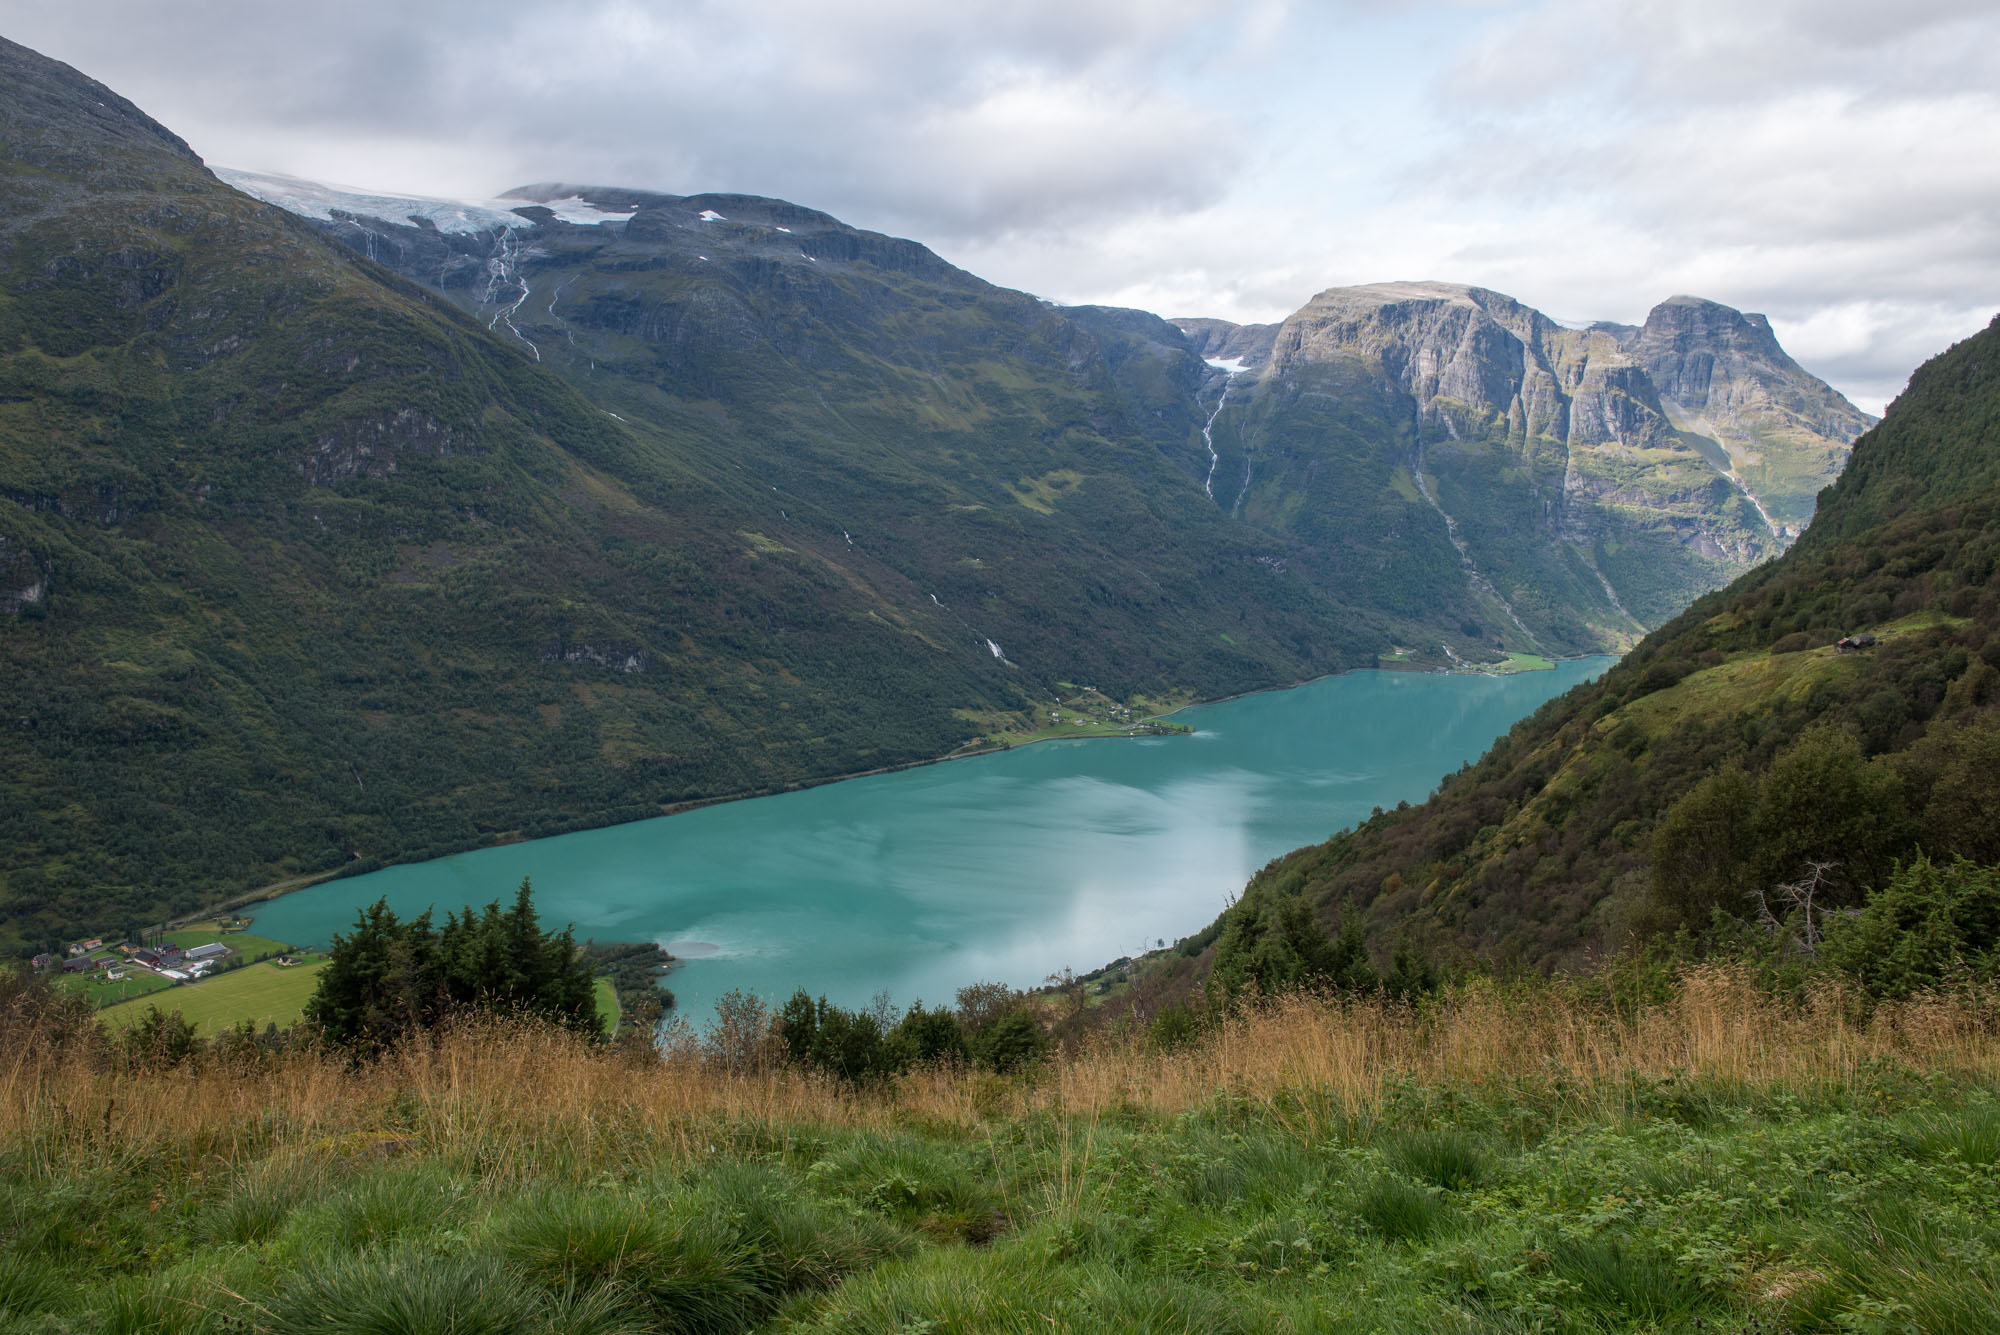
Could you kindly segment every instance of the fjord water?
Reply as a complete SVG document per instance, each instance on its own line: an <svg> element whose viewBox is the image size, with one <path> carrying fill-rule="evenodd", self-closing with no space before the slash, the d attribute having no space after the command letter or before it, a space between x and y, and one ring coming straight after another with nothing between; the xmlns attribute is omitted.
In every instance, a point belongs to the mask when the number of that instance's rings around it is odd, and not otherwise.
<svg viewBox="0 0 2000 1335"><path fill-rule="evenodd" d="M669 979L684 1013L699 1022L720 993L740 987L779 1002L799 986L854 1007L886 988L899 1004L948 1001L960 985L989 978L1029 986L1066 965L1081 971L1204 927L1265 861L1364 819L1373 807L1417 800L1542 702L1602 672L1613 660L1595 657L1510 676L1361 672L1182 711L1193 736L1053 742L644 821L479 851L325 883L260 906L255 931L291 943L323 945L351 925L357 908L384 896L401 916L506 898L530 876L545 926L574 922L579 939L657 940L687 960Z"/></svg>

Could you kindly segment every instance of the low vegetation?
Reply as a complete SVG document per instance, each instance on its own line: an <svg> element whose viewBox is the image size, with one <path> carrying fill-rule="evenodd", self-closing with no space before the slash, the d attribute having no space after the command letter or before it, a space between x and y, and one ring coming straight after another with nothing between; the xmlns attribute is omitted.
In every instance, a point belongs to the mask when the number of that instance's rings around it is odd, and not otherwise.
<svg viewBox="0 0 2000 1335"><path fill-rule="evenodd" d="M225 1040L172 1053L111 1042L59 994L17 982L0 1009L0 1330L365 1331L1208 1332L1988 1329L2000 1298L2000 1240L1988 1208L2000 1174L2000 998L1988 991L1928 992L1870 1006L1837 985L1779 996L1739 969L1687 969L1647 999L1618 998L1586 982L1454 984L1417 1004L1297 992L1237 1011L1170 1051L1140 1034L1100 1035L1001 1075L942 1060L857 1084L766 1050L751 1059L688 1035L665 1051L605 1046L559 1028L472 1017L361 1065L312 1047Z"/></svg>

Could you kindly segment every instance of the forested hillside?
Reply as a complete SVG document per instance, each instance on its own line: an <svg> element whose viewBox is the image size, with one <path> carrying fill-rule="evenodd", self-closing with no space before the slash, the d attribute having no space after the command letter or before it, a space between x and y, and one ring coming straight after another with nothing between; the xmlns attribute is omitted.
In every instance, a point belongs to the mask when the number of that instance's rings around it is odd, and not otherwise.
<svg viewBox="0 0 2000 1335"><path fill-rule="evenodd" d="M1850 907L1916 854L2000 861L2000 582L2000 322L1923 366L1883 422L1858 441L1849 471L1822 496L1818 519L1789 554L1693 604L1597 681L1545 706L1421 805L1378 814L1358 828L1275 861L1253 880L1235 914L1274 922L1301 896L1329 926L1362 915L1379 949L1398 939L1498 962L1576 965L1637 938L1684 927L1699 934L1785 917L1809 891L1822 911Z"/></svg>

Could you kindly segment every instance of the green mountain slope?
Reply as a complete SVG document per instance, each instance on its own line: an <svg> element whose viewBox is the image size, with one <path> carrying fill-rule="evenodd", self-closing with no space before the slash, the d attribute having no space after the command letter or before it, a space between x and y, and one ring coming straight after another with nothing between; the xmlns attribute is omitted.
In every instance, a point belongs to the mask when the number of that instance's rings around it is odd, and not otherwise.
<svg viewBox="0 0 2000 1335"><path fill-rule="evenodd" d="M1853 904L1898 860L1916 852L2000 860L1992 814L2000 794L2000 322L1923 366L1883 422L1857 442L1851 467L1823 497L1817 520L1791 552L1693 605L1642 643L1602 679L1547 705L1420 806L1381 813L1355 830L1277 860L1254 879L1237 913L1265 914L1302 895L1329 921L1361 912L1379 938L1406 936L1500 960L1576 964L1631 937L1684 924L1702 930L1714 910L1748 921L1788 883L1822 870L1825 905ZM1863 632L1877 643L1846 653L1834 642Z"/></svg>
<svg viewBox="0 0 2000 1335"><path fill-rule="evenodd" d="M1218 592L1236 605L1240 622L1179 640L1173 674L1190 685L1276 649L1305 668L1370 664L1391 641L1433 644L1479 610L1440 529L1358 572L1309 559L1297 535L1230 513L1210 495L1202 389L1211 376L1180 329L1144 311L1056 307L954 268L917 244L866 232L785 201L734 195L674 196L617 188L549 184L518 189L471 218L435 201L359 196L280 178L225 172L227 179L317 221L331 235L450 297L610 412L669 432L725 425L729 460L782 519L870 550L921 582L1026 666L1067 607L1177 619ZM1332 611L1304 640L1257 621L1263 608L1303 601ZM1129 652L1098 654L1078 643L1062 652L1095 682L1136 680Z"/></svg>

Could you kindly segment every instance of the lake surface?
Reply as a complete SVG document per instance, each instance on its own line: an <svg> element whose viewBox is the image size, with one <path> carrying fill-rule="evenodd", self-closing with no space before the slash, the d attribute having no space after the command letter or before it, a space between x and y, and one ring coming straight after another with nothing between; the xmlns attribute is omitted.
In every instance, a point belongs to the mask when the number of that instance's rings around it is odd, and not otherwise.
<svg viewBox="0 0 2000 1335"><path fill-rule="evenodd" d="M1194 736L1052 742L666 817L469 853L324 883L257 908L255 932L299 945L324 945L379 896L401 916L508 898L530 876L545 927L574 922L579 939L656 940L687 960L669 979L684 1014L699 1025L720 993L742 987L779 1003L799 986L854 1007L886 988L898 1004L949 1002L959 986L985 979L1029 987L1065 965L1082 971L1203 928L1268 860L1363 820L1374 807L1418 800L1542 702L1602 673L1614 660L1598 657L1505 677L1364 671L1184 711L1175 718L1196 728Z"/></svg>

